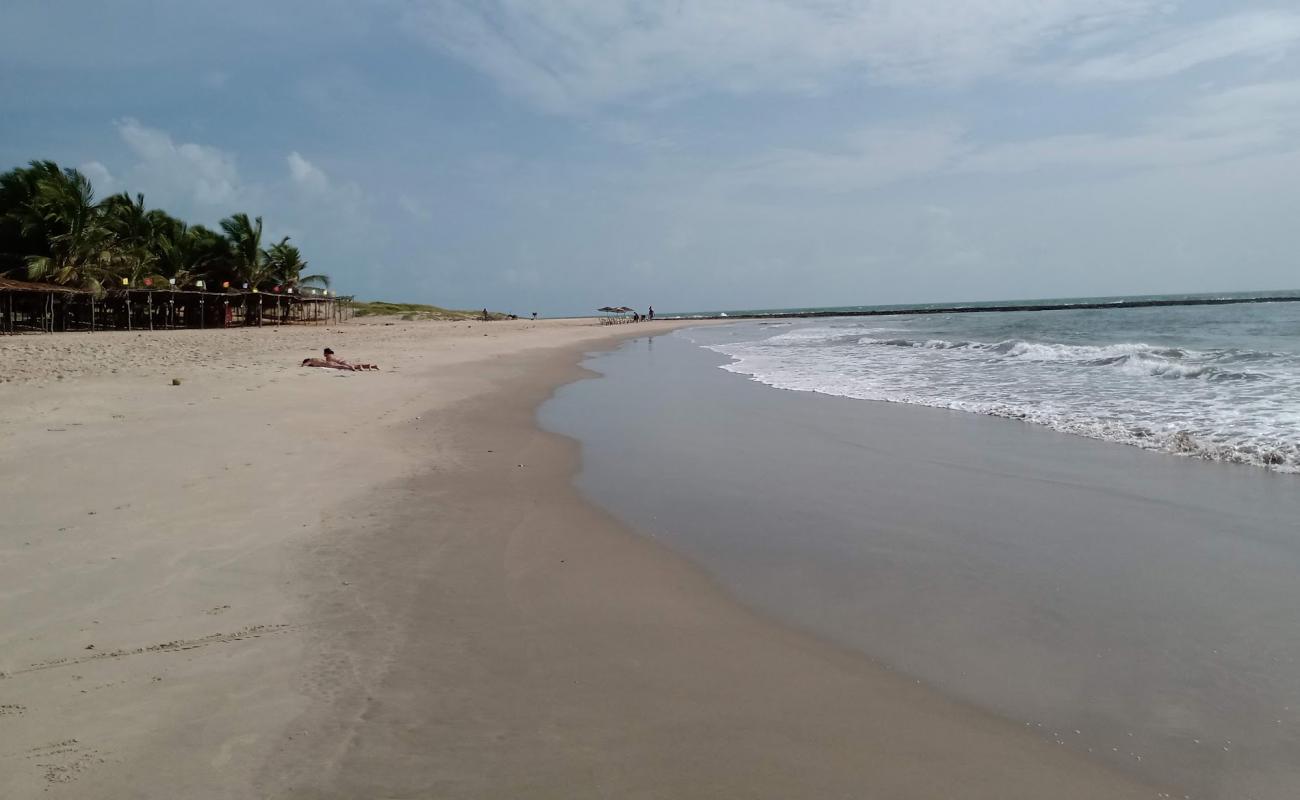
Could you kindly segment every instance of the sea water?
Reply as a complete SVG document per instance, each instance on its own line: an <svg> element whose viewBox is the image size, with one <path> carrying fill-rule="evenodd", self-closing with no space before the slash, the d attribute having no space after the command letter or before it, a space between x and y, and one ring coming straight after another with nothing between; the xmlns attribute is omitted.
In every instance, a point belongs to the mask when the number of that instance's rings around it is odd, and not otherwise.
<svg viewBox="0 0 1300 800"><path fill-rule="evenodd" d="M1096 324L1090 342L1063 338L1061 320L1074 312L1046 312L1030 320L1047 334L1007 336L1000 327L1016 323L1011 313L952 318L743 322L638 338L585 362L602 377L565 386L539 412L544 426L580 441L583 467L577 485L585 495L638 530L697 562L738 600L776 618L860 651L879 664L1026 727L1051 742L1201 800L1291 800L1300 786L1300 647L1294 610L1300 606L1300 497L1295 476L1252 465L1174 456L982 414L769 387L744 374L745 349L798 349L794 334L830 327L876 339L861 328L895 326L894 338L997 343L1008 341L1099 348L1127 343L1205 352L1231 349L1283 354L1289 345L1280 307L1173 310L1173 316L1194 317L1173 341L1153 340L1173 329L1132 322L1160 310L1099 312L1130 326ZM789 367L842 380L809 345ZM819 347L897 352L962 350L844 342ZM891 361L881 360L873 377L887 389ZM1115 368L1075 365L1103 381ZM1029 379L1005 386L1048 395ZM1149 404L1164 415L1174 401ZM1146 383L1175 380L1139 374Z"/></svg>
<svg viewBox="0 0 1300 800"><path fill-rule="evenodd" d="M721 328L700 328L687 334L692 340L731 359L723 368L773 387L879 401L909 403L1023 420L1067 433L1181 455L1254 465L1283 472L1300 472L1300 303L1283 303L914 315L745 321Z"/></svg>

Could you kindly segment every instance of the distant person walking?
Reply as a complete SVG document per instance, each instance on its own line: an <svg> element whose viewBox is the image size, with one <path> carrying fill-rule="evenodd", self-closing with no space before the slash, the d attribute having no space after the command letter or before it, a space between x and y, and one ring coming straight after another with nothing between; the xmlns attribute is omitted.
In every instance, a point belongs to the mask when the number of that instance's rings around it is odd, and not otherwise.
<svg viewBox="0 0 1300 800"><path fill-rule="evenodd" d="M648 309L647 319L652 321L654 319L655 313L652 305Z"/></svg>

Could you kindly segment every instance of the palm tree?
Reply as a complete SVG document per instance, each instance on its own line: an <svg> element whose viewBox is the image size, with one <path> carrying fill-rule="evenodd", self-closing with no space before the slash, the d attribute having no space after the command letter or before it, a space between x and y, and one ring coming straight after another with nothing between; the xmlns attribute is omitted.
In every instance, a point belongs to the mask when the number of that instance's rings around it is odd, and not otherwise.
<svg viewBox="0 0 1300 800"><path fill-rule="evenodd" d="M44 280L63 285L74 285L100 293L114 276L118 254L111 231L104 225L100 208L94 203L94 193L89 181L77 170L68 168L61 171L47 172L37 181L36 196L22 215L21 233L26 236L42 234L46 243L45 252L26 256L28 277L33 280Z"/></svg>
<svg viewBox="0 0 1300 800"><path fill-rule="evenodd" d="M96 204L93 188L85 176L75 169L62 169L54 161L34 161L0 174L0 275L24 272L30 279L86 288L99 293L125 279L135 285L150 277L161 287L173 278L178 286L190 285L199 279L242 281L252 288L263 289L272 283L292 288L330 286L328 275L304 275L308 263L287 237L268 248L263 248L263 220L240 212L220 221L221 232L189 225L159 209L146 209L143 195L115 194Z"/></svg>
<svg viewBox="0 0 1300 800"><path fill-rule="evenodd" d="M34 161L26 167L18 167L0 175L0 273L27 271L27 256L48 254L49 241L45 231L44 215L39 201L41 180L61 177L61 170L54 161Z"/></svg>
<svg viewBox="0 0 1300 800"><path fill-rule="evenodd" d="M274 269L266 252L262 247L263 223L260 216L251 221L246 213L240 212L222 220L220 225L229 241L233 270L237 277L248 284L250 288L260 289L266 284L273 280Z"/></svg>
<svg viewBox="0 0 1300 800"><path fill-rule="evenodd" d="M328 288L330 284L329 276L324 274L302 275L308 264L301 257L301 253L296 246L289 244L289 237L285 237L266 251L267 257L273 269L273 277L276 283L290 289L313 288Z"/></svg>
<svg viewBox="0 0 1300 800"><path fill-rule="evenodd" d="M114 252L115 272L119 278L126 278L131 285L138 285L145 279L165 280L166 276L160 274L157 268L156 241L160 231L156 227L160 214L169 219L163 212L146 211L143 194L137 194L133 200L128 193L124 192L107 198L100 204L104 227L111 233L114 241Z"/></svg>
<svg viewBox="0 0 1300 800"><path fill-rule="evenodd" d="M156 268L162 278L175 280L177 286L188 286L202 278L217 279L230 260L230 246L225 237L200 225L190 226L181 220L169 216L162 212L149 212L155 214L153 252Z"/></svg>

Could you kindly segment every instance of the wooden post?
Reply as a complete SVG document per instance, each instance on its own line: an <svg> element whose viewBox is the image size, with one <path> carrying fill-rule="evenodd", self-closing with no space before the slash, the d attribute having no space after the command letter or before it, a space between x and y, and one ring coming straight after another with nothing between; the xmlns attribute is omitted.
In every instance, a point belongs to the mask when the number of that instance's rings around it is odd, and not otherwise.
<svg viewBox="0 0 1300 800"><path fill-rule="evenodd" d="M125 297L127 325L127 330L132 331L132 318L129 291L128 289L125 293Z"/></svg>
<svg viewBox="0 0 1300 800"><path fill-rule="evenodd" d="M257 326L260 327L262 326L262 319L263 315L262 310L263 304L262 297L259 293L258 298L258 315Z"/></svg>
<svg viewBox="0 0 1300 800"><path fill-rule="evenodd" d="M153 319L152 296L152 292L151 290L147 296L147 303L149 318L149 330L153 332Z"/></svg>
<svg viewBox="0 0 1300 800"><path fill-rule="evenodd" d="M93 294L89 295L90 309L90 314L91 332L95 332L95 298Z"/></svg>
<svg viewBox="0 0 1300 800"><path fill-rule="evenodd" d="M200 310L199 317L201 329L205 327L205 295L200 293Z"/></svg>

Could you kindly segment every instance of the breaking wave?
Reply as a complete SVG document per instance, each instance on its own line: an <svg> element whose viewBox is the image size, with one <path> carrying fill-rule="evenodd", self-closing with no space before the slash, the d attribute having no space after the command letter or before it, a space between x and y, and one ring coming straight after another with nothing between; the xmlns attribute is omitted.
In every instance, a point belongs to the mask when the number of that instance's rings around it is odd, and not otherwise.
<svg viewBox="0 0 1300 800"><path fill-rule="evenodd" d="M1278 471L1300 472L1300 355L1242 348L1195 348L1134 342L1078 343L1010 338L988 341L910 336L908 329L840 326L795 327L763 339L705 345L733 360L723 368L777 388L938 407L1026 421L1067 433L1165 452L1227 462L1252 464Z"/></svg>

